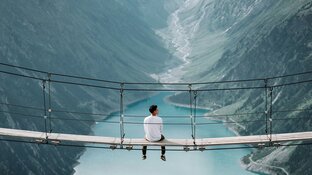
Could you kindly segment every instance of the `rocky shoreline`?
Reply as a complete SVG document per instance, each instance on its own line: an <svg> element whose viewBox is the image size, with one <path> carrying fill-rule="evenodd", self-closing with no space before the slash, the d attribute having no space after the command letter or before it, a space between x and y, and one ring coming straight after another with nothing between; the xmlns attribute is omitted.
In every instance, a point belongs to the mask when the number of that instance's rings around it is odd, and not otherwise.
<svg viewBox="0 0 312 175"><path fill-rule="evenodd" d="M266 174L275 175L284 174L288 175L289 174L284 168L280 167L273 166L262 163L257 162L252 160L253 153L250 154L245 156L241 158L240 162L242 167L246 169L248 171L259 174ZM239 132L234 126L240 127L244 129L245 127L241 124L237 122L233 119L229 119L234 123L229 124L225 124L226 127L237 136L241 136ZM175 106L188 108L190 106L188 105L179 103L171 101L170 98L172 96L167 96L165 99L166 102L175 105ZM198 109L202 109L210 111L205 114L205 115L212 115L210 114L217 115L217 110L213 110L212 108L200 106L199 105ZM213 117L209 116L209 120L212 120L226 122L226 121L225 117ZM247 158L250 161L246 161Z"/></svg>

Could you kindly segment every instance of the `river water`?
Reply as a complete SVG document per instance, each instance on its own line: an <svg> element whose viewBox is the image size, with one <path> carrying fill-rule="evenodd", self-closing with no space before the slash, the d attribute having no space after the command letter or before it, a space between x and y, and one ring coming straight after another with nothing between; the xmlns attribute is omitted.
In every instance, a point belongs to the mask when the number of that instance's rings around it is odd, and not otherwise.
<svg viewBox="0 0 312 175"><path fill-rule="evenodd" d="M203 175L212 174L241 175L254 174L247 171L241 166L240 159L245 155L251 152L251 149L209 151L199 152L172 152L168 151L166 154L167 159L166 163L160 160L160 151L148 151L147 156L147 160L141 160L142 155L141 151L111 150L88 148L80 158L79 163L75 168L76 174L81 175L91 174L94 175L106 174L111 175L140 175L144 174L153 175L172 175L176 174L183 175ZM152 77L162 82L179 82L186 71L184 69L190 62L189 56L192 50L190 41L193 35L196 31L205 14L205 10L200 9L200 17L190 17L192 22L186 25L180 18L179 14L184 13L201 2L197 0L185 0L168 18L168 27L155 32L163 39L165 44L175 57L181 60L183 63L158 75L152 73ZM128 105L125 111L125 115L140 115L145 116L149 115L148 109L151 104L157 104L164 123L190 123L190 118L168 118L167 115L184 116L190 115L190 108L178 107L169 103L165 99L171 93L160 93L150 98ZM196 137L201 138L234 136L235 134L221 123L216 124L196 126ZM164 134L166 138L191 138L191 125L168 125L164 124ZM120 137L119 123L106 123L100 122L93 127L94 135L101 136ZM126 138L144 138L143 124L126 124L125 127ZM126 118L125 122L143 122L144 117L138 118ZM205 122L215 122L202 117L196 119L196 123ZM119 121L119 116L114 115L107 119L107 121ZM197 110L197 115L200 116L207 112L206 110Z"/></svg>
<svg viewBox="0 0 312 175"><path fill-rule="evenodd" d="M184 175L197 174L195 175L214 174L233 174L237 175L254 174L245 170L241 167L240 158L252 151L250 149L209 151L199 152L172 152L168 151L166 154L167 159L166 163L160 160L160 151L147 151L147 160L141 160L141 151L113 150L98 149L92 148L87 148L83 155L80 157L79 162L75 169L77 175L84 175L89 174L95 175L99 174L118 175L134 175L145 174L154 175L158 174L167 175L171 175L175 174ZM189 108L178 107L166 102L165 97L171 94L166 93L160 93L148 99L137 102L126 107L125 114L130 115L149 115L148 108L151 104L157 104L160 112L159 116L163 118L164 123L169 123L178 122L185 123L190 122L190 118L168 118L167 115L190 115ZM198 137L217 137L234 136L234 133L229 130L222 123L197 127L196 132ZM167 138L191 138L191 127L184 125L168 125L164 124L164 133ZM100 122L93 127L94 135L101 136L106 136L119 137L119 124L109 124ZM125 128L126 138L142 138L144 133L142 124L126 124ZM143 122L143 117L139 118L126 118L125 121ZM198 117L196 122L216 122L207 119ZM107 121L119 121L119 116L111 116ZM207 111L203 110L197 110L197 116L203 115Z"/></svg>

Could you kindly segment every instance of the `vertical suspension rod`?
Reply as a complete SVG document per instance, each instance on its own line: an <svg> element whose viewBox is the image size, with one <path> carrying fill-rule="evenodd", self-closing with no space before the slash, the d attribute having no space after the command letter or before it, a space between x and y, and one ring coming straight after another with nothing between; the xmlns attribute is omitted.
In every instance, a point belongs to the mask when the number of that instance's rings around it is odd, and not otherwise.
<svg viewBox="0 0 312 175"><path fill-rule="evenodd" d="M188 85L189 89L189 103L190 113L191 127L192 134L191 135L194 140L194 127L193 112L193 103L192 99L193 101L192 96L192 84L190 84Z"/></svg>
<svg viewBox="0 0 312 175"><path fill-rule="evenodd" d="M51 73L48 73L48 110L49 126L49 130L50 134L52 131L52 127L51 114L52 116L51 112L52 114L51 101Z"/></svg>
<svg viewBox="0 0 312 175"><path fill-rule="evenodd" d="M46 96L45 92L46 84L46 80L42 80L42 91L43 99L44 115L44 127L46 139L48 138L47 131L47 117L46 102Z"/></svg>
<svg viewBox="0 0 312 175"><path fill-rule="evenodd" d="M269 118L270 128L269 126L270 130L269 132L270 136L270 141L272 141L272 134L273 120L272 116L273 106L273 87L270 87L269 91L270 99L269 114Z"/></svg>
<svg viewBox="0 0 312 175"><path fill-rule="evenodd" d="M268 83L268 80L266 79L264 80L265 84L265 89L264 87L265 93L265 126L266 124L265 129L265 133L268 134L268 114L269 116L268 111L268 100L267 96L268 98L268 92L267 94L268 90L268 85L267 87Z"/></svg>
<svg viewBox="0 0 312 175"><path fill-rule="evenodd" d="M122 145L124 140L125 133L124 132L124 106L123 108L124 102L123 103L124 93L124 83L121 83L120 86L120 134L121 144L121 148L124 146Z"/></svg>
<svg viewBox="0 0 312 175"><path fill-rule="evenodd" d="M194 138L193 136L193 142L195 146L196 144L196 139L195 141L196 137L196 118L197 104L197 91L194 91L194 115L193 119L194 117L193 122L194 120L193 125L194 125L193 128L194 132L193 130L193 134Z"/></svg>

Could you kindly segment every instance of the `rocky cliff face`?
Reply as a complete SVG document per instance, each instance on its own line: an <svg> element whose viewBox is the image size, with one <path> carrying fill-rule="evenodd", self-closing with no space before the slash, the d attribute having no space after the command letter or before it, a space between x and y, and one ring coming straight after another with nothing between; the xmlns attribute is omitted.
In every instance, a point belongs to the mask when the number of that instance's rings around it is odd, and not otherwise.
<svg viewBox="0 0 312 175"><path fill-rule="evenodd" d="M188 58L190 62L184 69L184 81L213 81L258 78L289 74L312 70L311 44L312 38L311 32L312 8L311 2L307 1L228 1L221 1L196 1L197 3L179 15L180 19L185 26L185 31L187 31L188 18L202 16L199 26L189 39L191 48ZM257 164L250 163L249 169L269 173L311 174L311 161L311 146L296 146L283 148L274 148L255 151L251 157ZM198 105L217 109L216 113L265 112L264 90L240 90L236 91L210 92L200 93ZM273 110L278 110L310 108L312 104L311 97L312 87L311 83L273 89ZM273 120L273 132L278 133L311 130L310 111L302 111L300 112L274 113ZM232 125L239 133L245 135L265 133L265 122L248 122L241 125ZM254 86L265 86L263 81L240 84L238 83L205 86L200 88L214 88ZM257 115L243 115L227 118L235 121L264 120L264 114ZM271 80L268 84L284 83L296 80L308 80L310 75ZM171 97L171 101L188 103L187 94L181 94ZM290 117L302 117L306 119L283 120ZM282 120L274 120L274 118L278 118Z"/></svg>
<svg viewBox="0 0 312 175"><path fill-rule="evenodd" d="M161 25L161 20L146 22L142 15L144 8L151 5L135 1L128 2L124 1L45 1L32 0L28 1L2 1L0 7L0 62L23 66L53 72L121 81L154 81L149 75L153 73L161 72L165 67L169 54L163 46L159 38L151 27ZM51 94L52 117L82 119L92 120L87 122L64 120L52 120L51 125L54 132L89 134L93 117L97 120L104 118L105 114L118 109L119 102L118 98L119 92L99 89L51 83ZM2 174L73 174L73 166L83 150L82 148L57 147L45 145L27 144L1 141L0 170ZM44 118L31 118L31 116L43 116L43 111L6 105L2 103L16 104L43 108L42 86L41 82L2 74L0 76L1 127L15 128L44 131ZM23 74L47 78L46 74L39 74L1 66L0 69ZM133 101L149 95L145 93L136 94L126 94L126 102ZM54 112L57 110L65 110L92 113L104 113L99 116L85 115L63 112ZM159 11L162 9L153 9L148 12ZM103 83L96 83L100 85L108 85Z"/></svg>

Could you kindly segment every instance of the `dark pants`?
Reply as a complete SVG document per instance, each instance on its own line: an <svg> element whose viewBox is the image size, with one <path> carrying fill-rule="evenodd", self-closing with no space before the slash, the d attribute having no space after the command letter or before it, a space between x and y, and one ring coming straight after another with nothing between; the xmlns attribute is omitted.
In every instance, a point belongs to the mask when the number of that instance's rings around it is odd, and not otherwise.
<svg viewBox="0 0 312 175"><path fill-rule="evenodd" d="M161 146L161 154L164 155L165 155L166 150L165 147L166 146ZM147 146L143 146L142 151L143 155L146 155L147 150ZM158 141L161 141L165 139L166 138L162 135L161 134L161 139Z"/></svg>

